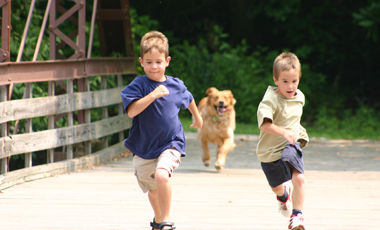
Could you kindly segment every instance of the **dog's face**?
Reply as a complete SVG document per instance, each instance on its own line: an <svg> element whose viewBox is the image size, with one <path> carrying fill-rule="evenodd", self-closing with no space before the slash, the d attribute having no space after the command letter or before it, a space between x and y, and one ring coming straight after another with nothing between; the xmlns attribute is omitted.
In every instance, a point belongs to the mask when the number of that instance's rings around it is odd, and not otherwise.
<svg viewBox="0 0 380 230"><path fill-rule="evenodd" d="M220 91L213 87L207 89L206 94L208 94L208 102L209 108L214 108L214 113L215 113L220 116L223 116L225 112L228 112L232 110L234 105L236 102L231 91L229 90Z"/></svg>

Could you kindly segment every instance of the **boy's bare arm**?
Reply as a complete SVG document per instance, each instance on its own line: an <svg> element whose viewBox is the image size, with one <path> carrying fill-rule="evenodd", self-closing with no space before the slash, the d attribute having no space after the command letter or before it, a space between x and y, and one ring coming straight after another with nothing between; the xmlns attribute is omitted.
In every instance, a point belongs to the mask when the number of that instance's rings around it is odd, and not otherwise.
<svg viewBox="0 0 380 230"><path fill-rule="evenodd" d="M160 98L160 97L169 95L169 92L167 88L163 85L159 85L157 88L150 93L144 97L138 100L134 101L130 103L127 109L127 113L130 118L132 118L138 115L139 114L152 103L155 99Z"/></svg>
<svg viewBox="0 0 380 230"><path fill-rule="evenodd" d="M289 131L272 123L272 120L268 118L264 118L264 121L260 128L263 131L271 134L276 135L282 136L293 145L295 144L296 140L296 135Z"/></svg>
<svg viewBox="0 0 380 230"><path fill-rule="evenodd" d="M202 127L203 125L203 120L199 113L199 112L195 103L194 98L190 104L189 104L188 108L189 110L192 114L194 119L194 123L190 125L190 128L194 128L198 129Z"/></svg>

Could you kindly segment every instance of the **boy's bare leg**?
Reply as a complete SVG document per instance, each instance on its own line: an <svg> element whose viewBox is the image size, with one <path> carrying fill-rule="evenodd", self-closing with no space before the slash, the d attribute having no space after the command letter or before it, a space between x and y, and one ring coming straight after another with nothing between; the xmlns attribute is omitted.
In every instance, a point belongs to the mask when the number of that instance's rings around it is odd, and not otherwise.
<svg viewBox="0 0 380 230"><path fill-rule="evenodd" d="M155 190L149 190L148 193L148 197L151 205L153 209L155 215L154 219L156 223L160 223L161 217L161 212L158 200L158 195L157 197L158 192L156 188Z"/></svg>
<svg viewBox="0 0 380 230"><path fill-rule="evenodd" d="M278 196L280 197L284 195L285 191L284 189L284 185L282 184L278 185L280 186L275 187L271 187L272 191Z"/></svg>
<svg viewBox="0 0 380 230"><path fill-rule="evenodd" d="M156 169L155 175L155 179L157 184L158 189L157 189L158 194L157 194L159 206L161 214L161 218L159 222L170 221L169 215L170 213L171 202L172 194L171 186L169 180L169 174L167 170L163 169Z"/></svg>
<svg viewBox="0 0 380 230"><path fill-rule="evenodd" d="M292 179L293 187L292 201L293 205L293 209L302 210L304 202L305 196L304 175L295 169L293 167Z"/></svg>

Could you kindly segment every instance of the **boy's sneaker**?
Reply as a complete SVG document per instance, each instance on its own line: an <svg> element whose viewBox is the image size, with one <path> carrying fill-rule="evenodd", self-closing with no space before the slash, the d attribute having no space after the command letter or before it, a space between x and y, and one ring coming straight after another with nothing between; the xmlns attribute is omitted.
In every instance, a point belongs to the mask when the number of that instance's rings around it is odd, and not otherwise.
<svg viewBox="0 0 380 230"><path fill-rule="evenodd" d="M283 216L288 218L291 216L292 212L291 192L291 188L290 183L284 183L285 190L286 190L288 195L286 201L282 201L277 197L278 202L279 210Z"/></svg>
<svg viewBox="0 0 380 230"><path fill-rule="evenodd" d="M293 214L290 219L289 226L288 225L288 230L305 230L304 219L303 221L303 216L300 212L297 216Z"/></svg>

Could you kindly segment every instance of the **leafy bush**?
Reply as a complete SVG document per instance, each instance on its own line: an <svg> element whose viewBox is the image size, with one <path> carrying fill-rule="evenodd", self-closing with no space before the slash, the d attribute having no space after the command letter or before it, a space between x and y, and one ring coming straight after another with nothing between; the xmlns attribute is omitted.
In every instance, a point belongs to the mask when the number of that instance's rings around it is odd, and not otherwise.
<svg viewBox="0 0 380 230"><path fill-rule="evenodd" d="M380 113L371 108L363 106L355 110L351 109L345 109L341 110L335 109L331 109L324 107L320 108L316 118L316 122L311 126L316 134L316 136L339 139L339 138L352 139L360 138L361 139L379 139L379 134L380 129L378 117L380 116Z"/></svg>
<svg viewBox="0 0 380 230"><path fill-rule="evenodd" d="M237 101L236 107L237 121L243 123L256 123L257 116L256 115L257 107L269 85L274 85L272 77L272 67L274 59L281 51L270 51L264 47L257 47L254 52L248 53L249 48L244 40L234 48L222 39L227 36L221 32L216 25L214 29L215 38L211 46L218 48L213 52L209 45L204 39L200 39L196 45L192 45L185 41L181 44L177 44L171 47L171 54L172 58L171 63L167 70L167 74L177 77L183 80L188 88L193 94L197 103L206 96L205 92L208 87L215 87L220 90L230 89ZM320 99L317 95L323 88L325 76L319 73L312 72L308 64L302 64L303 76L300 87L307 99L307 108L311 108L310 112L305 113L312 121L317 110L313 109ZM307 55L307 51L300 50L300 59L303 55Z"/></svg>

